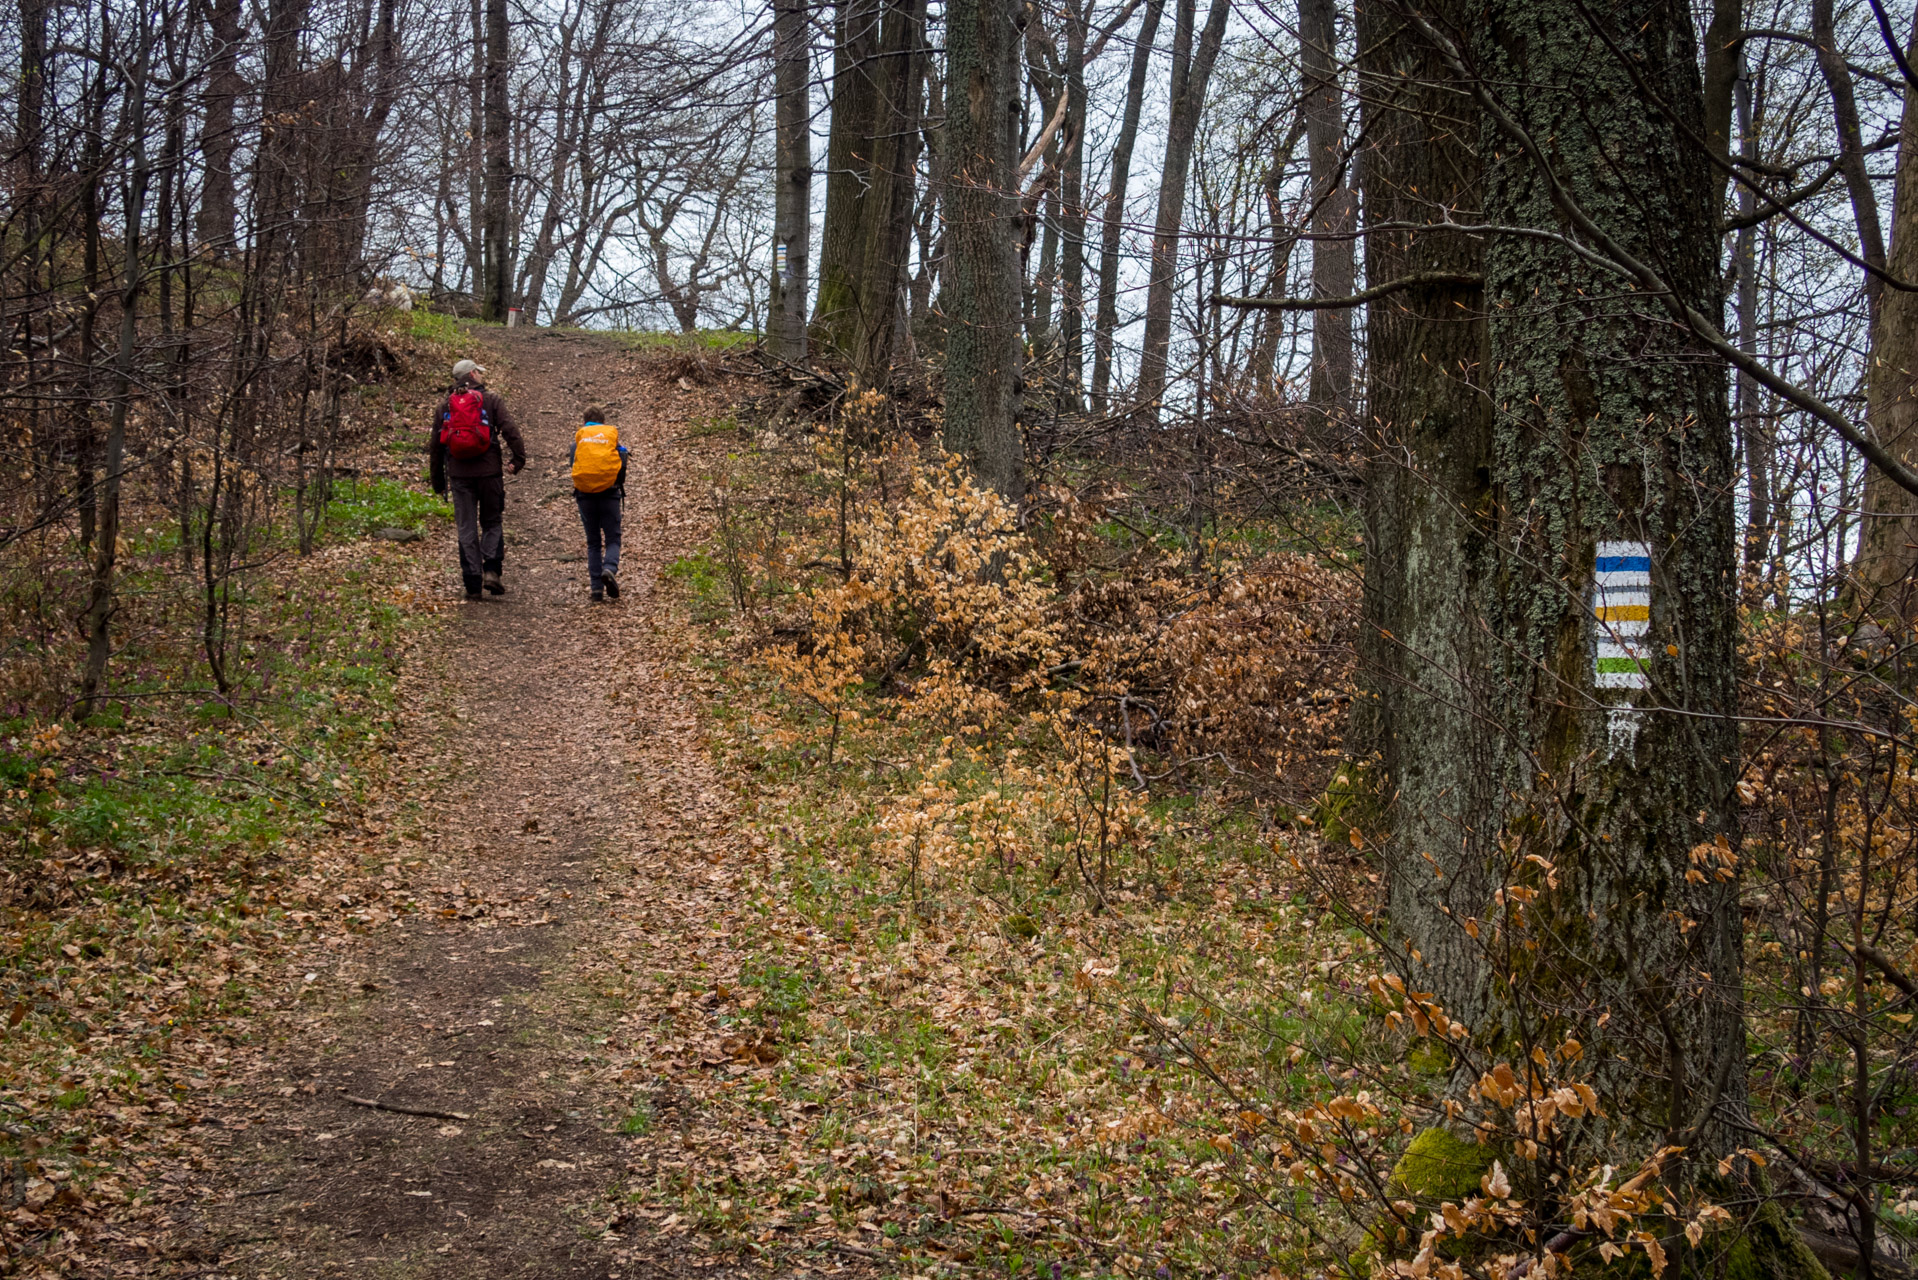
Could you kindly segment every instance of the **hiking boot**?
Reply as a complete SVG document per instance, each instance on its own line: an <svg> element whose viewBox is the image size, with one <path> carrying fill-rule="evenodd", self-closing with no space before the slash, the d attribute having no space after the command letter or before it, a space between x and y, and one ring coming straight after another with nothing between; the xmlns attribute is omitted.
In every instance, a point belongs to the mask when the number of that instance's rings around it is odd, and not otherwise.
<svg viewBox="0 0 1918 1280"><path fill-rule="evenodd" d="M595 603L603 601L605 597L603 591L599 588L593 588L590 592L590 601Z"/></svg>
<svg viewBox="0 0 1918 1280"><path fill-rule="evenodd" d="M614 575L606 572L602 577L603 588L606 596L611 599L618 599L620 594L619 586Z"/></svg>
<svg viewBox="0 0 1918 1280"><path fill-rule="evenodd" d="M481 598L481 578L476 575L463 576L464 593L467 600L477 600Z"/></svg>
<svg viewBox="0 0 1918 1280"><path fill-rule="evenodd" d="M496 596L503 594L505 589L501 580L501 575L499 569L488 570L483 574L482 583L486 591Z"/></svg>

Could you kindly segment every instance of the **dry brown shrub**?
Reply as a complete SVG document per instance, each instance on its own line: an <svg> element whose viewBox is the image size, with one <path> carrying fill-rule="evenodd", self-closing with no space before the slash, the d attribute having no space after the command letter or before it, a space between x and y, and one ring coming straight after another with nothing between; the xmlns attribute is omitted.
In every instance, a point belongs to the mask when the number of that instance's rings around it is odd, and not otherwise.
<svg viewBox="0 0 1918 1280"><path fill-rule="evenodd" d="M1344 753L1343 728L1353 696L1356 673L1355 643L1360 591L1357 575L1303 554L1284 551L1247 565L1194 573L1168 561L1134 564L1114 573L1087 575L1063 602L1065 648L1084 656L1088 683L1115 704L1109 717L1115 728L1178 765L1207 758L1300 804L1324 791Z"/></svg>
<svg viewBox="0 0 1918 1280"><path fill-rule="evenodd" d="M1343 753L1343 727L1351 702L1356 663L1354 645L1359 599L1357 578L1304 555L1281 553L1267 557L1222 582L1215 591L1167 622L1152 663L1165 690L1160 708L1165 747L1183 759L1216 753L1239 770L1280 779L1285 787L1312 796L1323 790Z"/></svg>

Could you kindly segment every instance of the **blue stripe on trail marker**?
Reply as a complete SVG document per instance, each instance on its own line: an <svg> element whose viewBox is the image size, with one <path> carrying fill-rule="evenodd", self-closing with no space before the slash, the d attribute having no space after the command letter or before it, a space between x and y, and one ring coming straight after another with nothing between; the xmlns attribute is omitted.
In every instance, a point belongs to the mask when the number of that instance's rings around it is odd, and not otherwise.
<svg viewBox="0 0 1918 1280"><path fill-rule="evenodd" d="M1591 612L1598 629L1592 679L1599 690L1644 690L1650 688L1650 650L1644 638L1649 630L1651 591L1649 546L1639 541L1600 541L1595 548ZM1607 754L1632 750L1641 714L1628 702L1610 707L1607 717Z"/></svg>

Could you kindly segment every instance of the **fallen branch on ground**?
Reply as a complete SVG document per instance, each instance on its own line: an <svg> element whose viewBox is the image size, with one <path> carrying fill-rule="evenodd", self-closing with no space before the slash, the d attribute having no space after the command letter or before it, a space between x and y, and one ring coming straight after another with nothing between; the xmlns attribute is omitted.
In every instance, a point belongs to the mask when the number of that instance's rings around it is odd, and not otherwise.
<svg viewBox="0 0 1918 1280"><path fill-rule="evenodd" d="M370 1099L344 1093L343 1099L352 1104L399 1114L428 1118L464 1121L471 1121L474 1117L470 1114L425 1108L412 1107Z"/></svg>

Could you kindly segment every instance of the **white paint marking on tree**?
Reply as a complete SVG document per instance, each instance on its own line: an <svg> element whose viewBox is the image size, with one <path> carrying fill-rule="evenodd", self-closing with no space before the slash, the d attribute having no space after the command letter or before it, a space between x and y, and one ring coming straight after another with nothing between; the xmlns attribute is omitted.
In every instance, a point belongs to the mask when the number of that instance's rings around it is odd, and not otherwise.
<svg viewBox="0 0 1918 1280"><path fill-rule="evenodd" d="M1640 542L1600 541L1595 552L1591 609L1597 629L1594 665L1595 688L1601 689L1643 690L1649 688L1650 560L1649 545ZM1610 709L1607 719L1607 756L1633 752L1642 714L1629 700Z"/></svg>

